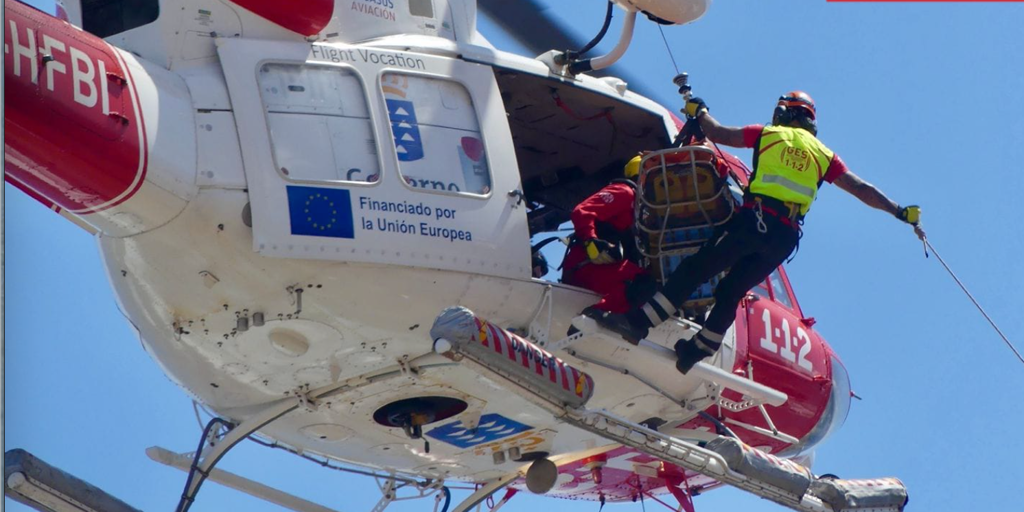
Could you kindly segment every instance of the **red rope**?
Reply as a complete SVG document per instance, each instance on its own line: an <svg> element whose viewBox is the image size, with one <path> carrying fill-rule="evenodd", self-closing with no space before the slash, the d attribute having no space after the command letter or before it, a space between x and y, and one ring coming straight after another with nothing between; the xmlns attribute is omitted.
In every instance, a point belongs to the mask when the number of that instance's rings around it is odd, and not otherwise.
<svg viewBox="0 0 1024 512"><path fill-rule="evenodd" d="M574 111L564 102L560 98L556 93L553 97L557 106L573 118L580 121L589 121L602 118L606 119L609 123L614 124L610 111L606 110L590 116L581 116Z"/></svg>
<svg viewBox="0 0 1024 512"><path fill-rule="evenodd" d="M552 96L557 106L574 119L581 121L590 121L603 118L615 127L615 122L611 115L611 111L607 109L591 116L582 116L578 114L560 98L557 92L552 92Z"/></svg>

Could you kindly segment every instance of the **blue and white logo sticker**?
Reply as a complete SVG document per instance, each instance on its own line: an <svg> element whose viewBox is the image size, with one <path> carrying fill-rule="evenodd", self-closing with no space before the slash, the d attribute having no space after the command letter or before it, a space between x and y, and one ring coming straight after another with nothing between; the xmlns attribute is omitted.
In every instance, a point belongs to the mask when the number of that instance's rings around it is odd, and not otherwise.
<svg viewBox="0 0 1024 512"><path fill-rule="evenodd" d="M427 436L460 448L468 448L498 440L533 429L533 427L520 423L496 413L481 415L480 423L476 430L469 430L459 421L440 426L426 433Z"/></svg>
<svg viewBox="0 0 1024 512"><path fill-rule="evenodd" d="M415 161L424 158L424 150L421 135L416 117L414 104L410 101L394 99L386 99L389 118L396 147L397 154L400 161Z"/></svg>

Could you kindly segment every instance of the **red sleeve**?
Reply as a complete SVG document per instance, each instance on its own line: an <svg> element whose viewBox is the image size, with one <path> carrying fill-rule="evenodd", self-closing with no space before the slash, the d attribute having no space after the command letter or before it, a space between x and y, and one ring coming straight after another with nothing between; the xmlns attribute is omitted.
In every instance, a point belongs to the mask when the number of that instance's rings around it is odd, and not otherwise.
<svg viewBox="0 0 1024 512"><path fill-rule="evenodd" d="M576 236L580 240L588 240L597 238L596 229L596 221L608 221L615 217L624 213L632 212L635 198L632 188L627 185L618 183L609 185L586 199L574 208L570 217L574 227Z"/></svg>
<svg viewBox="0 0 1024 512"><path fill-rule="evenodd" d="M742 128L743 142L745 148L754 148L763 130L763 125L753 124L755 125L749 125Z"/></svg>
<svg viewBox="0 0 1024 512"><path fill-rule="evenodd" d="M844 162L841 159L838 154L834 154L834 155L824 176L823 179L830 184L847 172L848 172L848 168Z"/></svg>

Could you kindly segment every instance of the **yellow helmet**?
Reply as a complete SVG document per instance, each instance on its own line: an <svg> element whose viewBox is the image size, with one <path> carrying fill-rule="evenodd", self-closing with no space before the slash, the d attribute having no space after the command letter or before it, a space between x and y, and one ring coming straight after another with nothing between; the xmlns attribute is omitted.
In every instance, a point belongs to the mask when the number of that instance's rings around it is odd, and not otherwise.
<svg viewBox="0 0 1024 512"><path fill-rule="evenodd" d="M642 157L638 155L632 158L625 166L623 172L624 177L628 179L632 179L639 175L640 169L640 165Z"/></svg>

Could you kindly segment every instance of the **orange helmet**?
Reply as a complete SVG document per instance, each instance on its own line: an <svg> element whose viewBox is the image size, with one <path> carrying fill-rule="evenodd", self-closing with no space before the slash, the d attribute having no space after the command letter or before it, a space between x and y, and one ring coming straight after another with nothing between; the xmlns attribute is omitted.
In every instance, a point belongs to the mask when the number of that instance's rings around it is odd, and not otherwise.
<svg viewBox="0 0 1024 512"><path fill-rule="evenodd" d="M816 111L814 101L808 94L802 91L792 91L779 98L777 107L783 107L786 109L800 108L807 112L812 120L816 120Z"/></svg>

